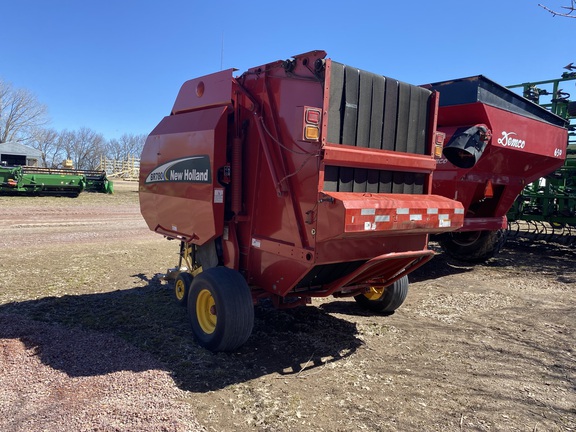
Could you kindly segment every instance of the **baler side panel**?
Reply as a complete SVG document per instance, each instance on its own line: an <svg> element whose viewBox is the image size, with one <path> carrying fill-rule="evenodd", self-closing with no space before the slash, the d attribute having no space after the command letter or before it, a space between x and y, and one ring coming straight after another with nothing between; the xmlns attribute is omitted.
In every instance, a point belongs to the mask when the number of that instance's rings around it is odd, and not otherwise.
<svg viewBox="0 0 576 432"><path fill-rule="evenodd" d="M302 248L313 248L315 240L311 230L314 226L305 222L310 217L306 214L315 208L317 199L317 190L319 143L307 142L302 140L303 106L321 107L322 95L322 85L316 81L287 79L282 76L276 76L272 70L267 76L254 79L249 75L242 83L261 104L262 120L252 114L245 114L250 123L244 151L244 190L249 193L245 197L245 205L251 215L251 229L241 229L242 244L250 243L252 238L263 238ZM279 196L264 153L263 146L267 147L280 184L281 195ZM264 137L260 136L254 123L261 120Z"/></svg>
<svg viewBox="0 0 576 432"><path fill-rule="evenodd" d="M140 192L141 211L150 229L170 237L179 238L201 245L221 235L223 231L224 215L225 189L218 181L218 170L226 164L227 119L225 106L165 117L149 136L141 157Z"/></svg>

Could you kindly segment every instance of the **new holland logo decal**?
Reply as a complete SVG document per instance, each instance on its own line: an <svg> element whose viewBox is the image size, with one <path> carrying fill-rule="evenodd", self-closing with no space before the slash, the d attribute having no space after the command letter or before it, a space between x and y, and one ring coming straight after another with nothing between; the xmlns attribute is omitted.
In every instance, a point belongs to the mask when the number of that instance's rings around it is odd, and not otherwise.
<svg viewBox="0 0 576 432"><path fill-rule="evenodd" d="M205 183L212 183L210 165L210 160L208 155L195 156L177 159L163 164L153 169L146 178L145 183L174 182Z"/></svg>

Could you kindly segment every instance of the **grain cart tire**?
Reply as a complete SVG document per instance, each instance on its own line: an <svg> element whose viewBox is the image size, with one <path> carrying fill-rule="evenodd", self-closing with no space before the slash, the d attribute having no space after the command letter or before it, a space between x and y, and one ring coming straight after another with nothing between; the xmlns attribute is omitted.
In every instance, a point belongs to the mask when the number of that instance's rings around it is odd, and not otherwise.
<svg viewBox="0 0 576 432"><path fill-rule="evenodd" d="M245 280L238 272L226 267L218 266L204 271L193 278L188 299L188 310L194 335L200 345L212 351L230 351L234 350L246 342L252 332L254 321L254 314L253 303L250 289Z"/></svg>
<svg viewBox="0 0 576 432"><path fill-rule="evenodd" d="M177 277L175 281L174 290L175 297L177 302L182 306L186 306L187 304L188 296L193 278L191 274L185 272L181 272Z"/></svg>
<svg viewBox="0 0 576 432"><path fill-rule="evenodd" d="M449 233L441 237L439 242L443 250L451 257L461 261L472 263L479 263L484 262L493 257L500 251L506 240L508 230L500 229L495 231L474 231Z"/></svg>
<svg viewBox="0 0 576 432"><path fill-rule="evenodd" d="M400 307L407 297L409 284L408 277L404 276L391 285L383 288L377 287L371 287L369 292L358 295L354 297L360 306L372 311L382 313L392 313L399 307Z"/></svg>

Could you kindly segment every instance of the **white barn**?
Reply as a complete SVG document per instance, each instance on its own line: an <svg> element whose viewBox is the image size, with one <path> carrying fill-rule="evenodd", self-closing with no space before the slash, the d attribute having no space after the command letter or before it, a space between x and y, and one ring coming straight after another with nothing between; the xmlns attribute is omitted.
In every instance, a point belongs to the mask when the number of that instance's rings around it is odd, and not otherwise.
<svg viewBox="0 0 576 432"><path fill-rule="evenodd" d="M42 159L42 152L27 146L14 142L7 142L3 143L0 143L0 162L2 165L13 166L21 165L22 166L40 166Z"/></svg>

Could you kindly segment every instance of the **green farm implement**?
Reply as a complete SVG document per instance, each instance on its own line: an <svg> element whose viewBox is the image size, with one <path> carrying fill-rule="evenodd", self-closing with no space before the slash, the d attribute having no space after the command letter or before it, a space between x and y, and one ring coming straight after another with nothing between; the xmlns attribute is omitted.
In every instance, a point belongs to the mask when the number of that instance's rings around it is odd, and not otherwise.
<svg viewBox="0 0 576 432"><path fill-rule="evenodd" d="M526 186L508 213L509 228L509 236L533 239L552 240L567 244L576 244L576 98L561 88L567 85L576 83L576 72L572 71L573 67L568 65L569 72L562 73L561 78L543 81L513 85L508 88L521 88L524 97L546 108L567 120L569 131L565 164L554 172Z"/></svg>
<svg viewBox="0 0 576 432"><path fill-rule="evenodd" d="M47 174L61 176L59 175L78 176L84 176L85 186L84 190L88 192L113 193L113 182L107 178L106 171L100 170L89 170L67 169L68 168L61 169L30 167L27 166L22 168L26 174Z"/></svg>
<svg viewBox="0 0 576 432"><path fill-rule="evenodd" d="M2 166L0 169L0 195L44 195L76 197L83 191L87 191L107 193L112 193L113 189L113 183L106 178L106 173L98 171L56 169L22 166L18 166L10 167Z"/></svg>

